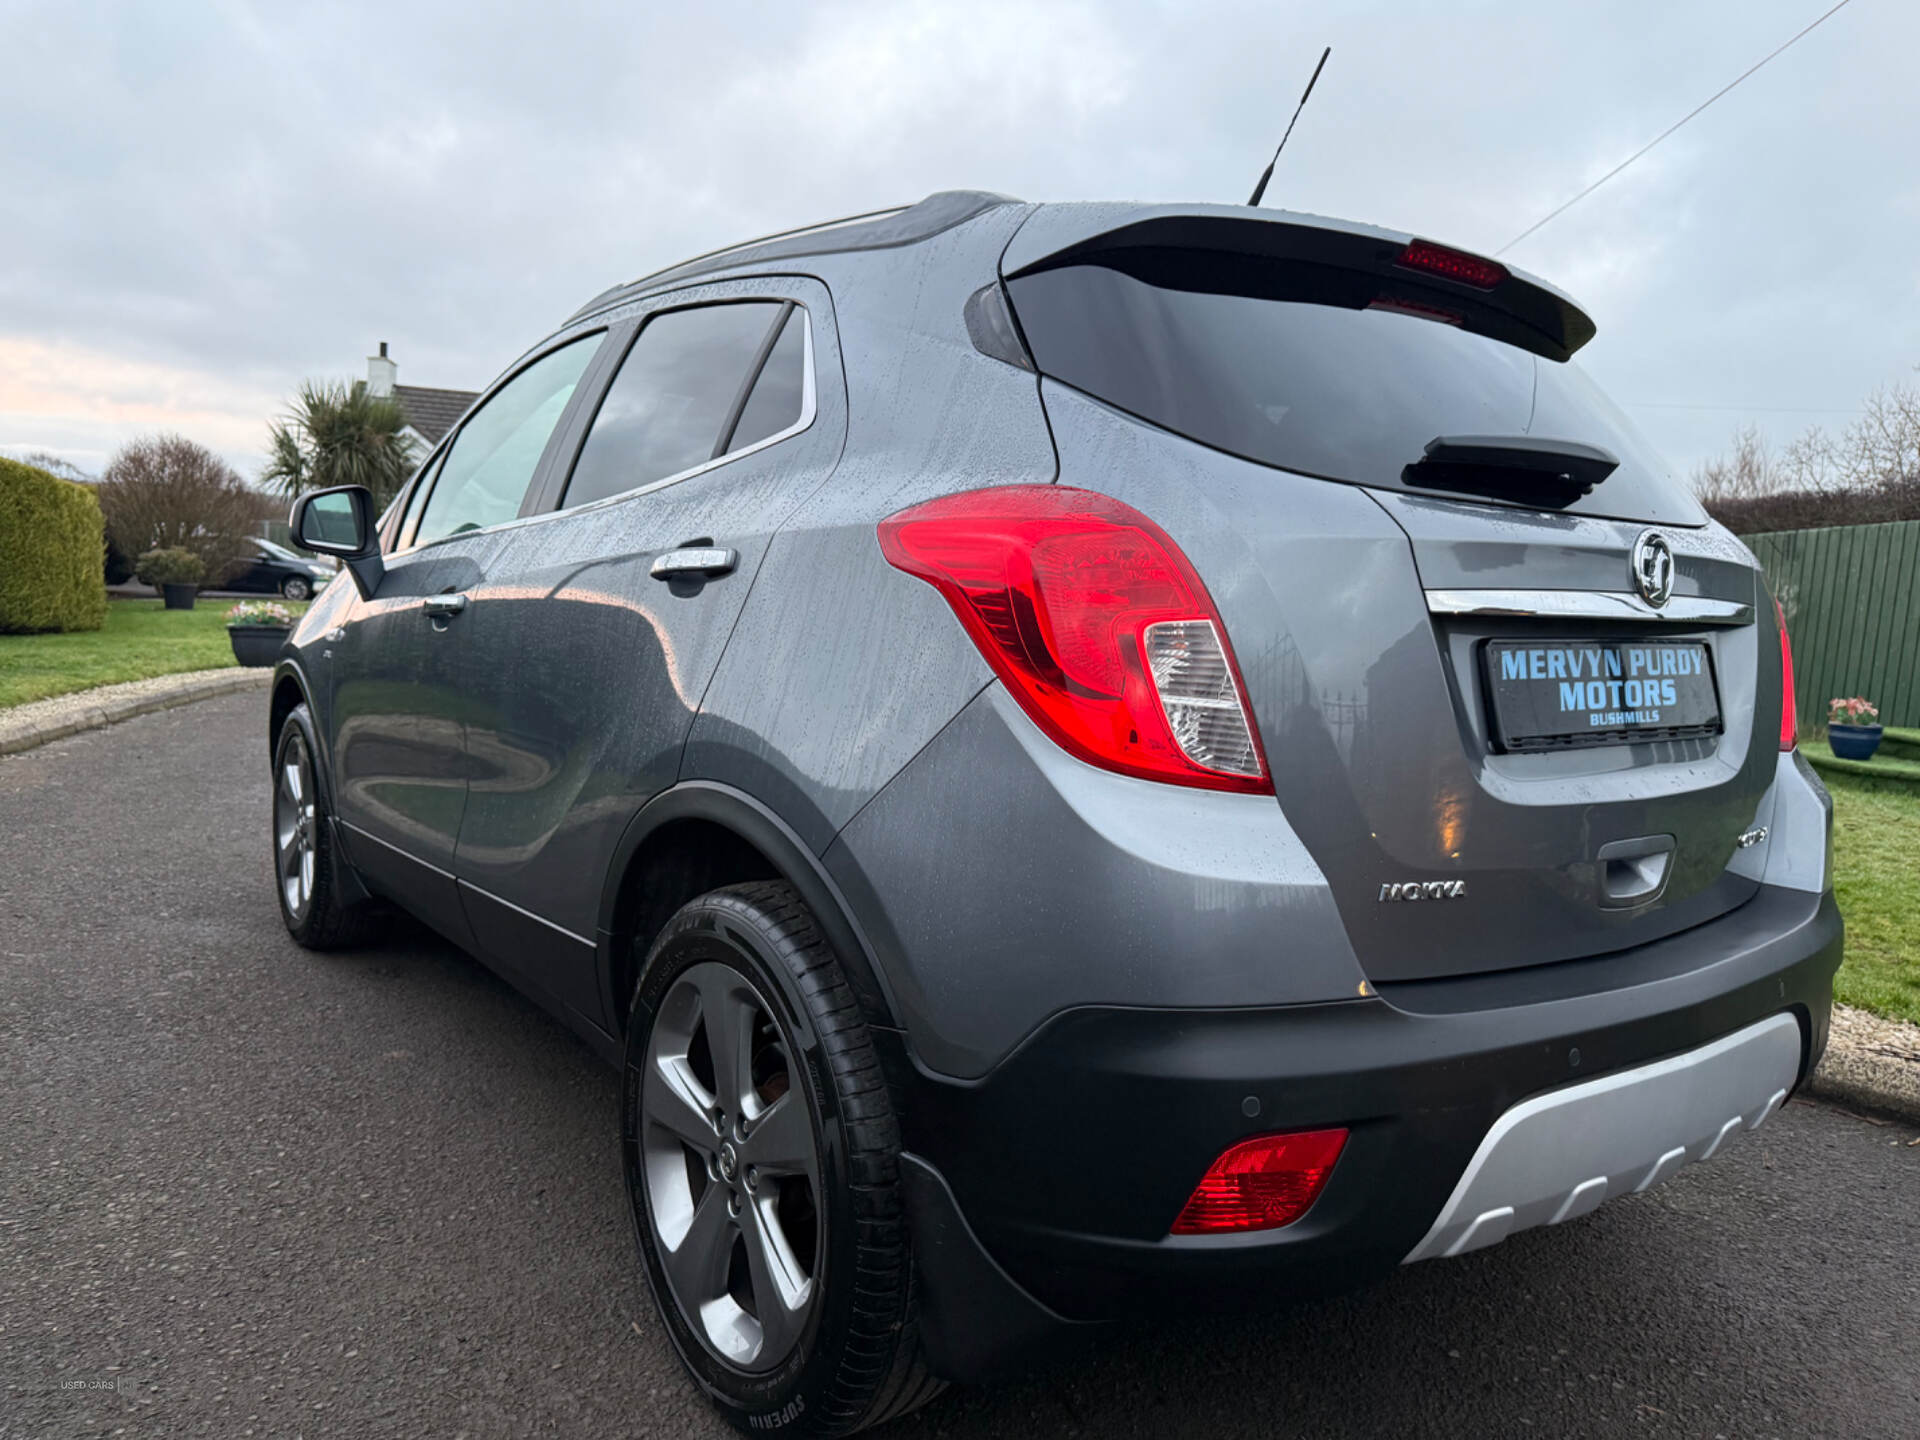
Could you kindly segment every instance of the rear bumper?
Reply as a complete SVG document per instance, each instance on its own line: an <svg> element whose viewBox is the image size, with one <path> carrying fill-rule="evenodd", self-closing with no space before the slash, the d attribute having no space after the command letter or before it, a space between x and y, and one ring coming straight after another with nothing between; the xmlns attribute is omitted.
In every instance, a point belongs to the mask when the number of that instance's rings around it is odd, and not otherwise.
<svg viewBox="0 0 1920 1440"><path fill-rule="evenodd" d="M1776 1017L1792 1017L1792 1055L1776 1026L1769 1059L1707 1126L1765 1118L1781 1089L1799 1085L1823 1051L1843 929L1832 896L1765 886L1750 903L1712 923L1631 952L1479 977L1390 987L1378 998L1281 1007L1177 1010L1092 1007L1061 1012L982 1078L958 1083L914 1066L897 1036L889 1038L917 1183L910 1185L935 1364L958 1379L991 1372L1002 1351L1062 1321L1095 1321L1178 1302L1301 1297L1349 1288L1386 1274L1421 1250L1495 1125L1524 1101L1699 1050ZM1223 1148L1253 1134L1346 1125L1350 1142L1317 1205L1283 1230L1232 1237L1171 1237L1167 1229L1198 1178ZM1647 1132L1644 1158L1631 1145L1566 1158L1582 1175L1630 1190L1675 1145L1700 1147L1700 1138ZM1514 1207L1513 1227L1550 1220L1543 1193L1484 1203L1444 1237L1443 1252L1484 1212ZM1637 1104L1656 1112L1674 1085L1639 1089ZM1481 1241L1507 1232L1495 1221L1481 1227ZM1567 1212L1583 1214L1591 1189Z"/></svg>

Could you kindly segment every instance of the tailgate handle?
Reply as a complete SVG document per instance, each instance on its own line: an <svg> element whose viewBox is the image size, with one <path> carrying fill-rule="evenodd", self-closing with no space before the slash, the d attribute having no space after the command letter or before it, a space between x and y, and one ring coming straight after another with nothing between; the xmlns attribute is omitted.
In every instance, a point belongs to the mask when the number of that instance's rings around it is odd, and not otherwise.
<svg viewBox="0 0 1920 1440"><path fill-rule="evenodd" d="M1609 907L1626 907L1647 904L1658 898L1669 876L1676 841L1672 835L1656 835L1612 842L1601 847L1597 853L1602 904Z"/></svg>

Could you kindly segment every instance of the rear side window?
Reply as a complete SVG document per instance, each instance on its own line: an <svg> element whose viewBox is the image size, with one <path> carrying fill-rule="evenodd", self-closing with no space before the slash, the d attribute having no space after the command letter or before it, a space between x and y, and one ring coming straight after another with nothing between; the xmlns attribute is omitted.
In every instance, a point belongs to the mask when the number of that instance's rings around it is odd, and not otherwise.
<svg viewBox="0 0 1920 1440"><path fill-rule="evenodd" d="M760 373L727 446L727 453L738 452L795 426L803 417L805 400L806 312L796 306L782 323L781 331Z"/></svg>
<svg viewBox="0 0 1920 1440"><path fill-rule="evenodd" d="M521 371L463 423L431 489L414 538L417 544L515 519L547 443L586 368L605 336L596 332L548 354Z"/></svg>
<svg viewBox="0 0 1920 1440"><path fill-rule="evenodd" d="M1619 458L1620 466L1567 510L1697 525L1705 515L1627 420L1572 362L1557 362L1432 317L1377 307L1373 291L1316 279L1314 266L1267 266L1258 278L1236 268L1231 287L1211 285L1204 255L1170 258L1164 253L1125 269L1099 264L1071 265L1014 278L1008 290L1040 371L1146 420L1233 454L1308 475L1371 486L1407 488L1401 474L1440 436L1535 436L1601 446Z"/></svg>
<svg viewBox="0 0 1920 1440"><path fill-rule="evenodd" d="M566 509L629 491L707 463L723 450L747 387L791 307L775 300L718 304L666 312L652 317L640 332L606 394L576 464L563 501Z"/></svg>

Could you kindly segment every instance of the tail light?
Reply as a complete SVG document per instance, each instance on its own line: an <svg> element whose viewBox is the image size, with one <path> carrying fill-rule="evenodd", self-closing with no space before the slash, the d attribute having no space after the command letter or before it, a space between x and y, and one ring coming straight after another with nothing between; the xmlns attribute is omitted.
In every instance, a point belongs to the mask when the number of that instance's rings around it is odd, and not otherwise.
<svg viewBox="0 0 1920 1440"><path fill-rule="evenodd" d="M1264 757L1251 724L1236 663L1209 595L1178 547L1148 517L1110 497L1066 486L998 487L942 497L893 515L879 525L879 543L888 562L938 588L1010 693L1053 741L1090 763L1133 776L1224 790L1273 793Z"/></svg>
<svg viewBox="0 0 1920 1440"><path fill-rule="evenodd" d="M1343 1149L1348 1133L1345 1128L1259 1137L1233 1145L1212 1164L1171 1228L1174 1235L1218 1234L1279 1228L1301 1218L1317 1199Z"/></svg>
<svg viewBox="0 0 1920 1440"><path fill-rule="evenodd" d="M1796 690L1791 646L1783 609L1777 599L1774 603L1778 620L1782 683L1782 709L1780 721L1780 750L1792 751L1797 745L1797 711Z"/></svg>

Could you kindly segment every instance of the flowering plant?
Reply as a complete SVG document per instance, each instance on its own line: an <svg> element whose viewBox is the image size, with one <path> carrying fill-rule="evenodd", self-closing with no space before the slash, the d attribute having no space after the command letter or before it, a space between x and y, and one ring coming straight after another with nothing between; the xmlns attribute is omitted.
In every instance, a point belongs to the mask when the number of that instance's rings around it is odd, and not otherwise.
<svg viewBox="0 0 1920 1440"><path fill-rule="evenodd" d="M228 627L248 627L252 626L290 628L296 623L296 615L285 606L274 602L246 601L235 605L227 612L225 623Z"/></svg>
<svg viewBox="0 0 1920 1440"><path fill-rule="evenodd" d="M1879 721L1879 712L1873 704L1861 697L1830 699L1829 725L1876 725Z"/></svg>

